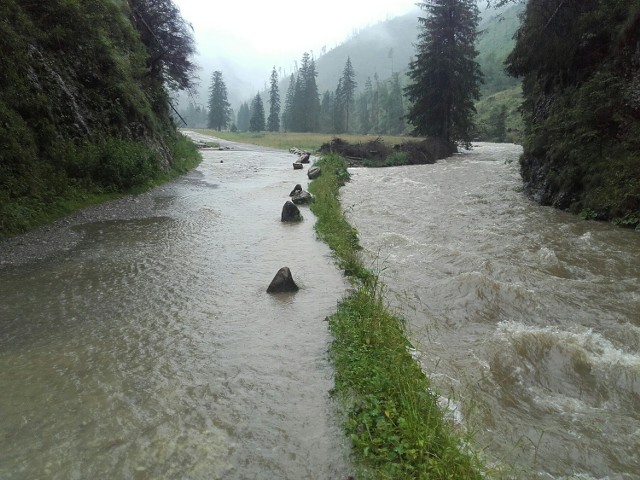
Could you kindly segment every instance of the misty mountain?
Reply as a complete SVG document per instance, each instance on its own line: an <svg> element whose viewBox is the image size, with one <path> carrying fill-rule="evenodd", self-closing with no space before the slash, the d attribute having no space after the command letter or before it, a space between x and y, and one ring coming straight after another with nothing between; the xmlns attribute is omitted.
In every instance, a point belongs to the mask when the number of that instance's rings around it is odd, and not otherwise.
<svg viewBox="0 0 640 480"><path fill-rule="evenodd" d="M414 55L419 29L418 18L425 13L417 8L408 14L385 21L364 29L340 45L321 56L316 60L318 75L317 83L320 92L335 90L348 56L355 71L359 88L363 88L367 78L373 78L377 74L380 80L387 80L394 72L405 73ZM483 10L479 27L481 33L478 43L479 56L478 61L485 76L485 84L482 89L483 94L493 93L515 86L518 81L505 75L503 63L514 44L513 36L519 24L519 15L523 9L523 5L519 4L505 8Z"/></svg>
<svg viewBox="0 0 640 480"><path fill-rule="evenodd" d="M414 54L419 28L418 18L425 13L417 8L402 16L380 22L356 32L341 44L316 58L318 92L334 91L348 57L351 59L359 89L363 89L367 78L373 79L376 73L380 81L387 80L394 72L405 73ZM478 60L485 77L485 84L482 88L483 96L517 86L518 81L507 76L502 63L514 45L513 35L519 24L519 15L524 5L518 4L498 9L482 9L479 28L482 32L478 44L479 53ZM250 102L257 93L266 91L270 70L265 71L264 67L237 61L231 58L201 57L200 87L192 99L183 93L178 99L181 106L189 102L206 106L211 73L215 70L222 71L231 105L236 112L242 102ZM281 99L285 96L290 74L294 68L275 65L281 80ZM292 58L292 64L300 60Z"/></svg>

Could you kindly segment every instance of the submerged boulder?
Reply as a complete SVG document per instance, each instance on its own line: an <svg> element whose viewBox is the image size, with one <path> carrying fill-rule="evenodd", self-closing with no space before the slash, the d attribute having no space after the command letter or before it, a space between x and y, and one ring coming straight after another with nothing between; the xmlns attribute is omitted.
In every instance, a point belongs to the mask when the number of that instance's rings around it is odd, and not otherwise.
<svg viewBox="0 0 640 480"><path fill-rule="evenodd" d="M267 289L267 293L297 292L299 288L294 281L290 269L287 267L282 267L276 274Z"/></svg>
<svg viewBox="0 0 640 480"><path fill-rule="evenodd" d="M294 162L293 164L293 168L296 169L303 169L303 164L298 162Z"/></svg>
<svg viewBox="0 0 640 480"><path fill-rule="evenodd" d="M286 201L282 209L281 218L281 222L294 222L301 221L303 218L297 206L291 201Z"/></svg>

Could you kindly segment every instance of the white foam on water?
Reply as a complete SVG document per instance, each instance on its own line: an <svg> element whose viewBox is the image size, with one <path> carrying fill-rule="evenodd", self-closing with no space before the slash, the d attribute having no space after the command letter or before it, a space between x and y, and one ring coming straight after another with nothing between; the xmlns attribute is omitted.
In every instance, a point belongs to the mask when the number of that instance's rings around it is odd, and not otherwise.
<svg viewBox="0 0 640 480"><path fill-rule="evenodd" d="M457 425L463 425L464 419L462 412L462 406L460 402L453 401L448 398L443 396L438 396L438 403L446 418L453 422Z"/></svg>
<svg viewBox="0 0 640 480"><path fill-rule="evenodd" d="M590 328L583 328L577 327L576 331L563 330L556 326L543 327L526 325L518 322L506 321L499 323L497 333L505 339L522 339L528 336L539 338L551 338L555 343L564 347L573 347L583 351L592 365L605 367L618 366L640 371L640 352L626 351L617 347L600 333Z"/></svg>

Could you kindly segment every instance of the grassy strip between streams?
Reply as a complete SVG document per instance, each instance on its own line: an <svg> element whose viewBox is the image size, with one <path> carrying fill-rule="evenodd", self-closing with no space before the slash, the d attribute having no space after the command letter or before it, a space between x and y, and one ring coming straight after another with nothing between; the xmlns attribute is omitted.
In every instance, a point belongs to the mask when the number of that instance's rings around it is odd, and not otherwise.
<svg viewBox="0 0 640 480"><path fill-rule="evenodd" d="M310 184L309 189L316 198L311 209L317 217L316 232L334 250L340 266L356 287L355 292L340 302L336 313L329 318L329 325L334 337L331 349L331 358L336 371L334 394L343 405L346 417L344 427L352 442L360 478L384 479L480 479L482 467L477 457L467 449L465 438L454 432L452 424L444 417L429 381L410 353L411 344L406 338L403 320L389 312L383 301L378 276L365 267L359 254L360 249L357 232L345 219L339 200L339 189L349 177L344 159L334 154L322 157L316 164L322 169L322 175Z"/></svg>

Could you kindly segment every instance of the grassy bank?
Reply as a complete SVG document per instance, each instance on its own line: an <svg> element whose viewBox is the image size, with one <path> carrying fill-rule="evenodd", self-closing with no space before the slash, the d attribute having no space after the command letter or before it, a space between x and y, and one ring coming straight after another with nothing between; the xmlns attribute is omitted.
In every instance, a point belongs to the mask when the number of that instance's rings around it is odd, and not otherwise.
<svg viewBox="0 0 640 480"><path fill-rule="evenodd" d="M360 478L399 479L481 479L480 466L475 456L464 448L464 439L455 433L452 426L444 417L437 403L437 395L431 390L429 381L409 352L410 344L406 337L403 320L391 314L384 304L377 275L365 267L358 253L360 248L356 232L345 219L338 198L340 186L348 179L345 160L336 155L326 155L318 163L324 173L308 187L317 200L311 206L317 218L316 232L334 251L341 267L351 278L356 290L339 304L337 312L330 317L329 324L334 337L331 349L331 357L336 373L334 393L344 407L345 417L344 428L352 442Z"/></svg>
<svg viewBox="0 0 640 480"><path fill-rule="evenodd" d="M141 193L185 173L199 164L201 157L192 141L179 134L171 148L172 163L169 170L159 169L159 161L153 152L144 145L122 142L100 145L90 145L83 149L66 150L65 158L68 164L74 162L78 169L101 169L107 181L99 182L94 179L88 179L89 175L78 175L74 178L67 172L69 165L64 168L56 168L50 165L44 165L42 172L24 179L24 185L16 185L17 179L13 179L14 189L26 190L24 195L9 196L10 189L0 190L0 239L24 232L53 221L82 208L114 199L130 193Z"/></svg>

